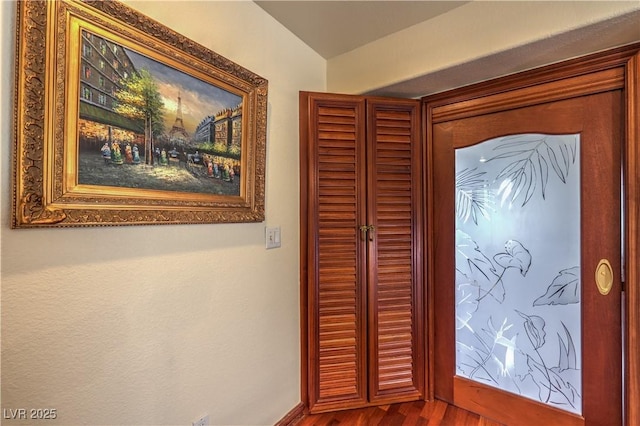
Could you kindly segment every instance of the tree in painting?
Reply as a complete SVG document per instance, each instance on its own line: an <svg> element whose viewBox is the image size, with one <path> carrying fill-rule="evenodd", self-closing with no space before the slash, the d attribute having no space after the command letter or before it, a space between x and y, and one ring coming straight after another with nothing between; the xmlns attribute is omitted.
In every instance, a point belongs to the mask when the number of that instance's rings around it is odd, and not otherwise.
<svg viewBox="0 0 640 426"><path fill-rule="evenodd" d="M122 87L115 94L118 103L114 110L118 113L128 118L144 120L145 126L145 160L146 164L153 164L153 145L154 135L162 134L164 127L163 121L164 105L157 84L148 70L144 69L140 69L137 73L133 73L127 78L121 81Z"/></svg>

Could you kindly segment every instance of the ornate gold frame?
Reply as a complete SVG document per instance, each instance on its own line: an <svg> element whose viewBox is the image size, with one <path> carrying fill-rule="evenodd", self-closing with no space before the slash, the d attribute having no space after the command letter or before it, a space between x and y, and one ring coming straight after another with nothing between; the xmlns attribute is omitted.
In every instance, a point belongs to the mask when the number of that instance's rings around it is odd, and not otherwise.
<svg viewBox="0 0 640 426"><path fill-rule="evenodd" d="M16 33L14 139L12 228L113 225L248 222L264 221L265 171L268 81L117 1L18 1ZM242 172L240 179L239 196L78 184L78 99L80 71L80 33L82 29L115 40L121 45L141 52L149 58L237 95L242 99L242 135L240 160Z"/></svg>

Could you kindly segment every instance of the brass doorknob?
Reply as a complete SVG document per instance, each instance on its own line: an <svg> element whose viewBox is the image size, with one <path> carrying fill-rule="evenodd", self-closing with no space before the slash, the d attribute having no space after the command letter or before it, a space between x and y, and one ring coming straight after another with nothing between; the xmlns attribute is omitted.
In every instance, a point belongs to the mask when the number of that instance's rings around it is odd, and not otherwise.
<svg viewBox="0 0 640 426"><path fill-rule="evenodd" d="M602 295L607 295L610 291L613 285L613 271L610 262L606 259L601 259L596 268L595 275L596 284L599 291Z"/></svg>

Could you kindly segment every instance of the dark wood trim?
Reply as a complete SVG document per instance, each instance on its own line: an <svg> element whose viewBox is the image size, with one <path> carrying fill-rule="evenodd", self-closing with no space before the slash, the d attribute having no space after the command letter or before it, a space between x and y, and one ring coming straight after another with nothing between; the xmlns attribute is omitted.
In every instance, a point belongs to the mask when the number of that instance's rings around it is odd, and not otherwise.
<svg viewBox="0 0 640 426"><path fill-rule="evenodd" d="M299 136L301 141L299 150L300 186L300 259L300 341L301 363L301 399L303 404L308 407L309 406L308 383L308 337L308 287L307 283L308 271L307 258L308 260L308 238L307 234L308 220L308 209L307 204L308 194L307 190L308 180L308 169L307 162L309 138L308 130L309 126L307 114L299 114ZM300 91L299 98L300 109L308 100L308 94Z"/></svg>
<svg viewBox="0 0 640 426"><path fill-rule="evenodd" d="M414 300L416 310L414 316L414 331L416 338L416 343L414 347L417 353L415 361L418 365L414 366L414 374L421 399L425 400L426 392L426 383L427 358L426 345L425 300L426 286L425 265L426 253L424 249L424 242L426 229L424 204L425 194L424 180L425 172L425 165L422 161L424 148L421 142L423 137L421 120L422 116L422 103L418 101L414 127L418 139L416 153L414 157L412 168L417 169L416 178L412 183L414 194L415 204L413 213L415 226L413 237L415 241L414 245L413 272L415 276L414 281L414 289L415 293Z"/></svg>
<svg viewBox="0 0 640 426"><path fill-rule="evenodd" d="M454 403L454 394L453 383L450 378L455 374L455 351L451 351L449 344L439 344L442 335L447 336L454 342L454 336L447 334L444 330L455 330L455 313L451 308L455 299L454 286L438 284L455 282L455 260L451 255L455 253L454 238L439 238L438 235L455 235L455 223L454 216L450 213L455 211L454 197L455 163L452 132L447 132L446 125L434 125L431 129L431 146L432 162L443 172L435 173L431 169L432 193L430 211L431 215L430 234L432 241L432 248L430 256L431 280L427 284L431 295L432 317L433 326L429 329L434 333L429 337L433 355L431 368L433 372L432 378L434 397L450 403ZM436 139L441 143L440 147L435 148L434 143ZM451 303L442 303L443 300L451 301Z"/></svg>
<svg viewBox="0 0 640 426"><path fill-rule="evenodd" d="M625 424L631 426L640 424L640 270L637 263L640 256L640 116L640 52L638 52L627 62L626 89L626 137L624 165L625 175L625 207L626 211L625 236L626 247L625 252L626 275L625 292L626 296L625 353L626 357L625 370Z"/></svg>
<svg viewBox="0 0 640 426"><path fill-rule="evenodd" d="M423 97L423 101L428 100L429 105L436 107L502 93L577 76L613 68L626 66L628 61L640 48L640 43L635 43L618 48L585 56L490 80Z"/></svg>
<svg viewBox="0 0 640 426"><path fill-rule="evenodd" d="M456 392L454 400L456 406L488 418L494 413L499 412L503 417L499 419L492 419L507 425L542 425L565 426L584 426L584 420L581 416L558 409L536 401L526 401L510 392L506 392L496 388L479 387L477 382L456 376L454 380L456 384ZM536 405L539 411L532 411L529 405Z"/></svg>
<svg viewBox="0 0 640 426"><path fill-rule="evenodd" d="M301 401L293 408L281 419L274 426L293 426L297 424L304 416L305 412L305 406Z"/></svg>
<svg viewBox="0 0 640 426"><path fill-rule="evenodd" d="M624 67L614 68L557 81L553 81L510 91L489 95L479 98L436 107L433 109L432 118L434 124L451 121L458 119L514 109L555 101L569 99L573 97L599 93L624 87L625 76Z"/></svg>
<svg viewBox="0 0 640 426"><path fill-rule="evenodd" d="M435 334L435 319L434 286L429 285L435 281L434 268L434 232L432 224L434 223L433 201L434 189L431 176L433 165L433 148L432 144L433 136L432 107L428 104L423 104L422 112L423 116L422 123L422 133L426 139L425 148L423 152L423 186L425 194L423 200L423 209L426 221L424 228L425 232L424 245L424 253L426 261L423 262L423 276L425 280L424 299L424 323L426 332L425 339L425 400L430 401L435 399L435 373L434 369L435 361L435 353L433 341Z"/></svg>

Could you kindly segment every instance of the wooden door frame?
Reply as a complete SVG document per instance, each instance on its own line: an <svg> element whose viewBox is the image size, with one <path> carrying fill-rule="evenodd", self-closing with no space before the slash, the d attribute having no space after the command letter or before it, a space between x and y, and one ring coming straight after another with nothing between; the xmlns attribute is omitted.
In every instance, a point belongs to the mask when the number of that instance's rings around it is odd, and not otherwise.
<svg viewBox="0 0 640 426"><path fill-rule="evenodd" d="M429 96L423 97L423 133L427 139L423 157L426 198L427 227L425 252L427 256L425 276L427 280L425 319L427 326L427 363L425 382L427 386L426 399L435 399L435 349L433 344L435 335L434 320L434 288L436 281L434 274L434 234L433 223L436 205L433 199L433 125L437 123L467 116L506 110L512 107L522 107L584 94L584 87L577 88L565 85L565 80L605 71L609 78L604 81L592 81L594 93L600 90L622 90L624 98L624 137L622 142L624 181L624 212L625 270L625 316L623 320L624 338L624 374L625 424L630 426L640 424L640 272L636 261L640 254L640 122L640 42L571 60ZM490 96L506 95L508 101L487 102ZM544 93L535 90L542 85L546 88ZM515 94L509 99L510 91Z"/></svg>

